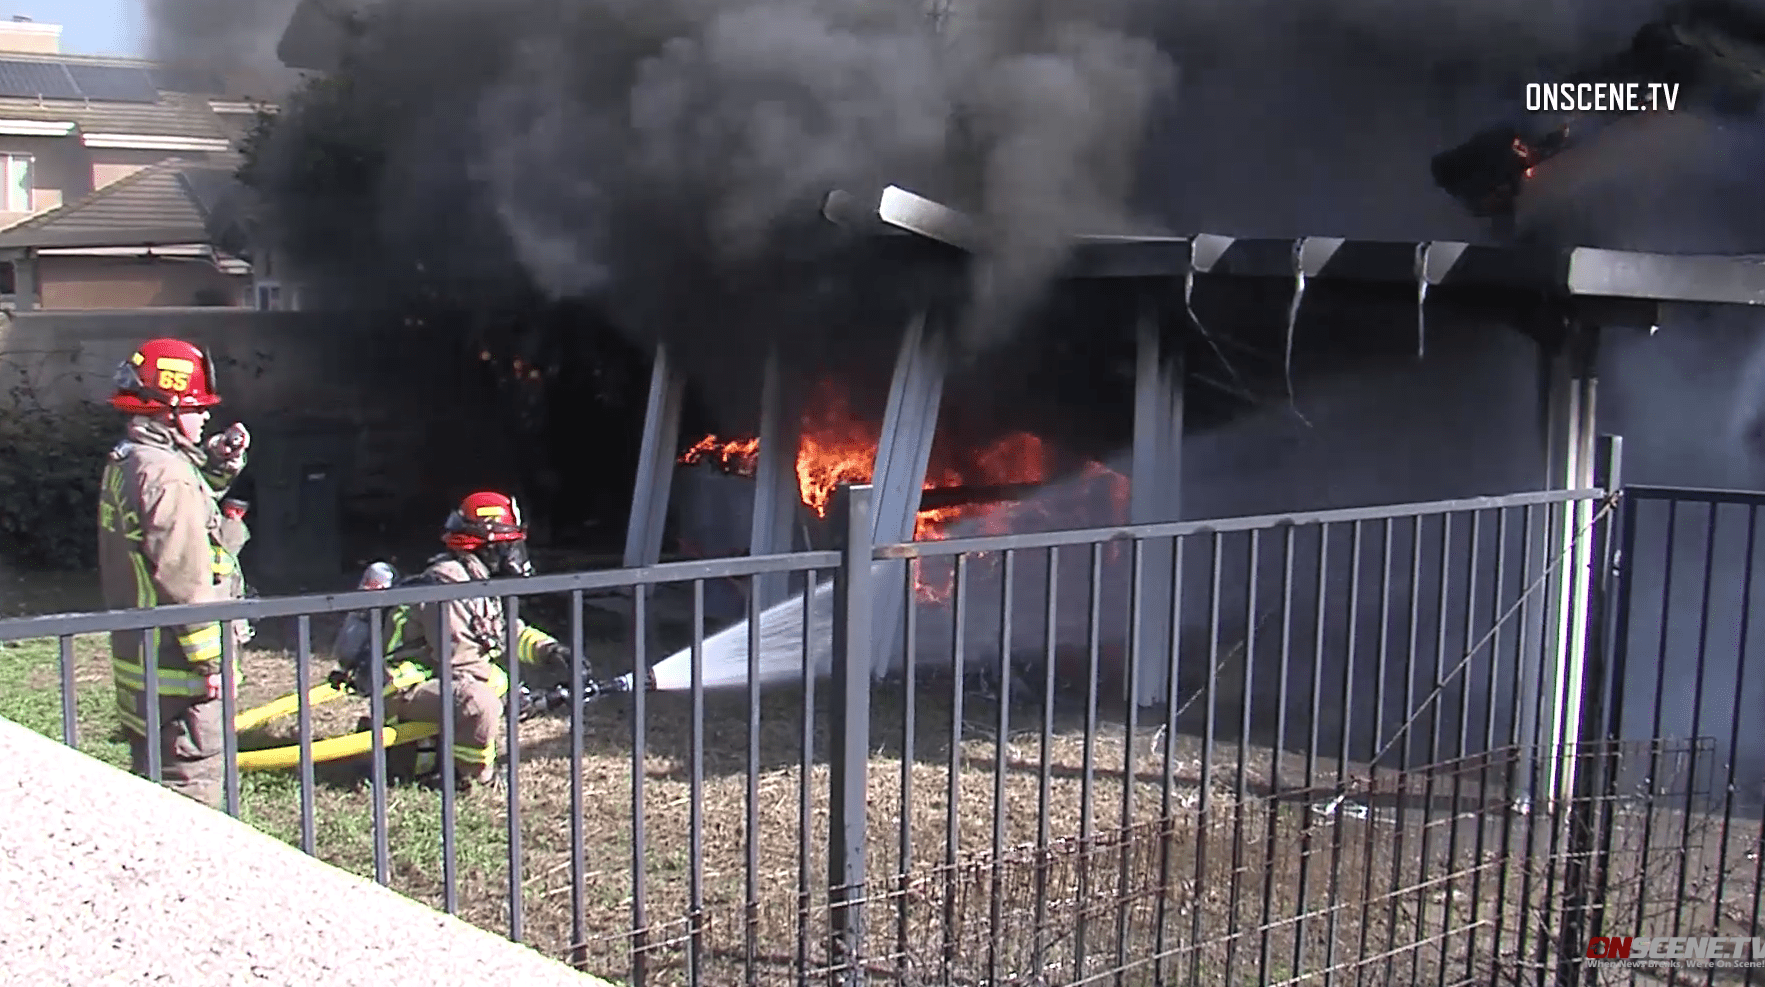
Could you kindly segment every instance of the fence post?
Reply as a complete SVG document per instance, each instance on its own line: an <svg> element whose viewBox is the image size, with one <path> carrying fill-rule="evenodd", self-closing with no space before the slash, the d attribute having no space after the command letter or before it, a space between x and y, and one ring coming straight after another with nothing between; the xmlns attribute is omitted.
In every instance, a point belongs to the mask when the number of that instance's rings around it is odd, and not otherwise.
<svg viewBox="0 0 1765 987"><path fill-rule="evenodd" d="M834 500L835 538L843 557L835 581L832 638L833 697L829 793L830 819L828 852L830 925L829 983L849 987L865 983L862 957L865 897L871 652L873 648L871 575L873 566L872 519L872 488L868 485L840 485Z"/></svg>
<svg viewBox="0 0 1765 987"><path fill-rule="evenodd" d="M1599 896L1611 846L1601 835L1609 821L1601 811L1600 794L1609 787L1602 780L1615 769L1616 711L1607 709L1606 698L1611 685L1609 671L1615 664L1608 653L1607 625L1613 584L1617 494L1621 487L1622 438L1608 435L1599 437L1594 459L1594 485L1605 492L1605 501L1597 506L1589 536L1593 542L1587 575L1588 593L1580 680L1576 683L1581 709L1575 738L1557 738L1572 745L1573 774L1568 807L1568 844L1564 875L1565 896L1558 956L1558 985L1574 987L1593 972L1584 963L1590 930L1597 928L1604 903ZM1599 752L1597 764L1590 764L1586 756L1590 750Z"/></svg>

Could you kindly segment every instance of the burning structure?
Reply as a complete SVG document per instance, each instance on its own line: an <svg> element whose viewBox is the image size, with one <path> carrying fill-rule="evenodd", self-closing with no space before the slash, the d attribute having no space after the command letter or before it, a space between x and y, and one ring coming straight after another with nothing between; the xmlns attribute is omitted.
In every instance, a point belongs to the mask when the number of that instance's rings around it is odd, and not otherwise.
<svg viewBox="0 0 1765 987"><path fill-rule="evenodd" d="M1182 519L1182 438L1197 423L1185 421L1185 408L1213 403L1188 392L1190 383L1249 402L1285 396L1291 360L1308 345L1295 331L1306 305L1365 304L1368 292L1408 292L1415 315L1404 334L1327 340L1322 345L1366 354L1425 354L1431 326L1473 313L1521 331L1539 350L1544 488L1592 488L1597 346L1602 328L1653 328L1662 301L1765 304L1765 271L1751 258L1661 255L1582 248L1564 251L1448 242L1398 243L1311 236L1291 241L1202 236L1096 236L1077 240L1062 283L1068 290L1101 289L1126 302L1097 320L1127 322L1129 332L1096 332L1097 347L1129 345L1134 356L1131 451L1126 469L1080 461L1067 469L1077 480L1053 488L1102 491L1089 512L1066 510L1054 521L1064 527L1154 523ZM819 518L835 483L870 482L876 490L875 540L881 543L1033 527L1040 504L1030 491L1059 475L1047 442L1021 431L936 457L946 363L938 301L930 299L903 331L880 427L856 428L836 383L809 388L806 411L786 411L779 359L770 360L757 433L683 440L669 410L679 391L663 349L656 360L643 469L634 498L626 561L634 566L654 560L660 551L660 521L675 463L708 463L754 481L749 552L767 554L803 547L790 522L800 510ZM873 236L896 239L940 263L958 267L974 242L973 224L960 213L898 188L889 189L874 216L852 211L843 197L832 197L827 217ZM762 674L795 675L802 659L801 600L781 600L775 587L761 619ZM915 585L921 653L948 653L947 573L922 571ZM898 641L904 578L880 580L902 591L877 618L875 675L898 669L905 643ZM1553 608L1559 663L1578 655L1576 600L1565 594ZM731 666L745 667L748 628L739 623L706 640L711 652L731 651ZM1169 613L1142 615L1145 653L1157 655L1174 632ZM1137 675L1139 702L1151 705L1163 697L1167 670L1152 664ZM1222 290L1240 318L1211 323L1197 299ZM1168 591L1169 561L1146 560L1149 599ZM831 620L830 590L821 587L811 620ZM1564 545L1587 517L1569 517L1552 537ZM971 654L984 663L985 632L974 635ZM1261 303L1264 318L1243 319Z"/></svg>

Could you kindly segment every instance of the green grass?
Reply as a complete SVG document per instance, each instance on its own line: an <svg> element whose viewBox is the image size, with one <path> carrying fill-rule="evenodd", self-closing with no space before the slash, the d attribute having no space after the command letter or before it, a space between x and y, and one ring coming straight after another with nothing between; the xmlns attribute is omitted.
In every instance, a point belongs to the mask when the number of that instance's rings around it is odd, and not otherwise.
<svg viewBox="0 0 1765 987"><path fill-rule="evenodd" d="M370 879L376 877L372 790L359 766L318 765L313 795L314 855L334 866ZM442 901L438 878L443 845L440 794L407 784L393 784L387 789L387 847L392 887L437 906ZM54 739L63 739L58 644L52 639L0 643L0 716ZM78 749L102 762L127 771L130 761L128 744L119 730L108 669L108 642L102 634L74 639ZM462 889L506 882L508 843L502 803L495 796L457 798L454 849ZM301 783L296 772L242 773L239 779L239 819L298 848L302 841ZM246 680L239 697L242 709L288 691L293 659L278 653L247 652L242 658ZM241 737L245 749L293 742L293 724L280 724L278 730ZM315 722L316 737L342 731L338 710L325 722Z"/></svg>

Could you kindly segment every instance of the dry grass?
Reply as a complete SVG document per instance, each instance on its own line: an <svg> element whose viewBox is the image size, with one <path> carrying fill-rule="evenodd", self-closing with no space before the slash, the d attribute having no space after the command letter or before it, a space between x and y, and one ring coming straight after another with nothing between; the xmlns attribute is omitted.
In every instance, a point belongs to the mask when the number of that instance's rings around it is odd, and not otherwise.
<svg viewBox="0 0 1765 987"><path fill-rule="evenodd" d="M1502 801L1502 759L1469 759L1393 782L1319 758L1308 786L1303 758L1178 736L1167 751L1155 725L1102 721L1086 740L1082 711L1060 710L1044 747L1039 709L1014 707L1005 745L996 745L998 707L969 699L955 745L950 685L930 683L916 696L912 759L903 758L899 687L876 694L871 734L866 964L905 983L1081 984L1122 969L1124 984L1185 979L1281 983L1332 969L1376 982L1491 983L1552 960L1539 938L1559 932L1544 909L1562 896L1560 855L1543 816L1522 816ZM696 961L707 983L784 982L827 965L828 719L812 718L813 756L803 765L803 694L782 688L762 697L751 779L747 700L744 692L706 695L699 719L688 695L647 696L641 781L642 890L633 886L632 718L626 701L594 705L585 716L580 773L573 773L567 719L522 724L518 788L522 938L536 948L616 979L628 976L635 946L649 983L682 983ZM1657 810L1651 818L1648 868L1640 868L1641 822L1618 817L1608 934L1644 934L1675 913L1688 934L1750 927L1758 824L1737 821L1724 849L1711 819ZM475 792L457 804L455 892L461 917L497 932L509 931L506 790ZM440 907L444 897L439 797L397 784L387 789L388 882L399 891ZM317 856L358 874L375 874L372 795L360 765L323 766L313 796ZM298 782L288 775L243 778L242 818L297 845L302 831ZM78 645L84 746L105 744L107 677L97 639ZM283 651L247 651L244 707L293 691L294 659ZM347 732L363 710L360 701L318 709L315 736ZM580 875L571 862L573 776L582 805ZM53 651L48 663L17 684L54 695ZM291 720L242 747L294 736ZM595 644L600 668L618 667L611 644Z"/></svg>

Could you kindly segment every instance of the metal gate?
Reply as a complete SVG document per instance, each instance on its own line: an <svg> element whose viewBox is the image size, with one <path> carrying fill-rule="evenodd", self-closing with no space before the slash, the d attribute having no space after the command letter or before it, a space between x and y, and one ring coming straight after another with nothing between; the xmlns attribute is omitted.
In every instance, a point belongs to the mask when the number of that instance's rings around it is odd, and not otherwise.
<svg viewBox="0 0 1765 987"><path fill-rule="evenodd" d="M1565 912L1564 961L1581 967L1588 983L1632 982L1653 972L1677 982L1765 984L1765 968L1758 967L1762 885L1761 816L1765 814L1765 654L1765 605L1760 598L1761 514L1765 493L1626 485L1612 564L1614 579L1605 674L1594 680L1601 723L1588 725L1598 752L1571 814L1570 903ZM1752 941L1722 955L1732 961L1656 957L1617 963L1592 941L1602 937L1719 937ZM1586 848L1586 865L1576 858L1575 848Z"/></svg>

